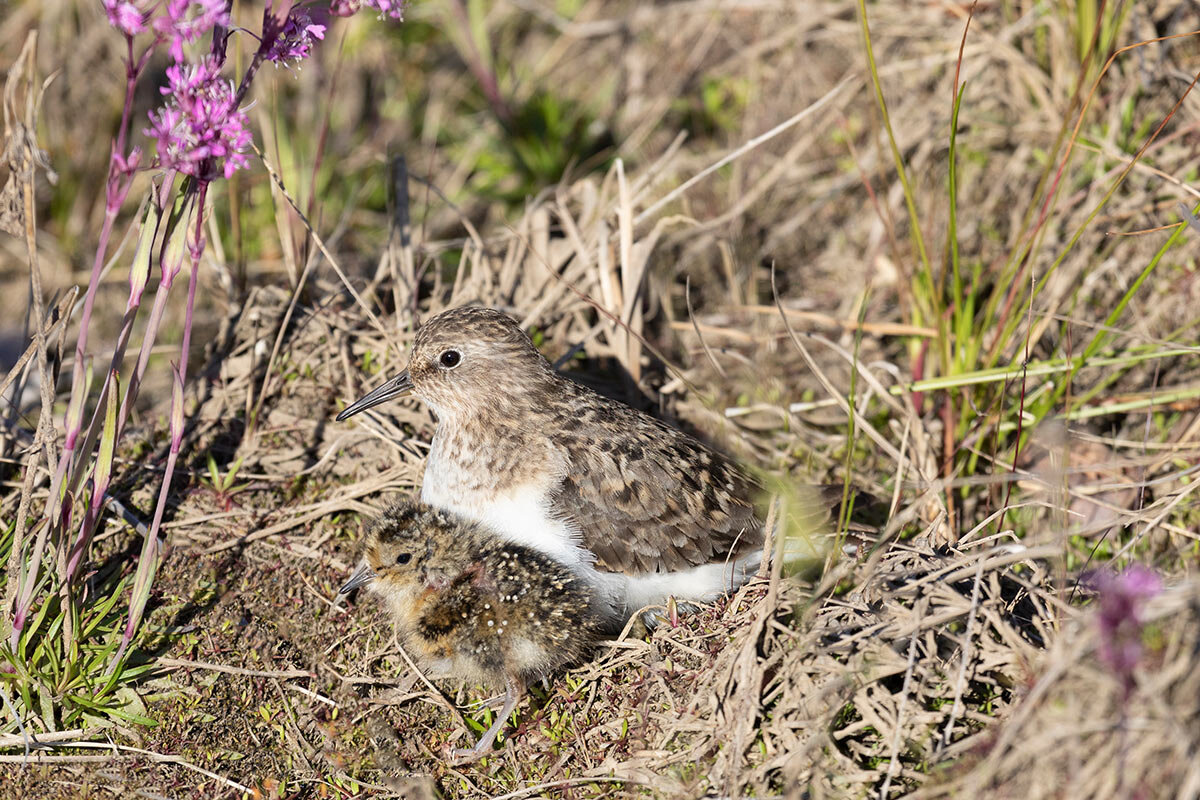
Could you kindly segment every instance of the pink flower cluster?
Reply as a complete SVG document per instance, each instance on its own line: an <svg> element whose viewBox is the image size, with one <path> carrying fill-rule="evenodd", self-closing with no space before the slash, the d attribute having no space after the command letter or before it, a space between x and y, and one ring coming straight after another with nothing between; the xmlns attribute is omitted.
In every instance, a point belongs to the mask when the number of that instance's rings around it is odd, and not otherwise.
<svg viewBox="0 0 1200 800"><path fill-rule="evenodd" d="M220 76L220 65L211 56L194 65L177 64L167 69L168 85L160 90L169 99L164 107L150 112L150 125L145 134L157 141L158 157L161 165L204 180L211 180L218 165L222 165L222 174L227 179L238 169L249 165L246 150L252 139L244 112L236 107L236 95L232 82Z"/></svg>
<svg viewBox="0 0 1200 800"><path fill-rule="evenodd" d="M252 139L244 112L237 106L259 63L289 64L309 57L316 42L325 38L327 16L348 16L363 8L373 8L389 18L402 19L404 0L326 0L293 4L286 0L266 0L262 33L254 60L239 88L219 75L224 63L224 39L214 43L213 53L198 63L187 63L185 48L216 28L229 28L231 0L100 0L109 23L131 41L140 34L151 32L154 37L133 75L140 71L152 49L164 44L175 64L167 70L168 85L160 90L167 99L162 107L149 113L150 125L144 132L158 143L155 165L208 181L222 173L226 178L249 163L246 151ZM136 162L119 155L123 175L136 167Z"/></svg>
<svg viewBox="0 0 1200 800"><path fill-rule="evenodd" d="M373 8L383 16L398 20L403 20L403 12L406 6L405 0L332 0L329 4L329 12L335 16L344 17L351 16L364 8Z"/></svg>
<svg viewBox="0 0 1200 800"><path fill-rule="evenodd" d="M102 4L110 24L127 36L132 37L149 29L153 30L160 41L168 43L170 55L178 62L184 59L183 46L197 40L216 25L228 25L230 20L226 0L166 0L162 3L151 0L102 0Z"/></svg>
<svg viewBox="0 0 1200 800"><path fill-rule="evenodd" d="M1154 571L1139 565L1134 565L1120 574L1101 571L1090 574L1088 581L1099 593L1099 610L1096 619L1099 635L1098 657L1121 682L1126 692L1132 691L1134 683L1133 674L1143 655L1142 635L1144 622L1141 612L1145 602L1158 594L1162 589L1162 582Z"/></svg>
<svg viewBox="0 0 1200 800"><path fill-rule="evenodd" d="M102 0L109 23L127 36L131 37L140 33L146 29L146 13L134 3L127 0Z"/></svg>
<svg viewBox="0 0 1200 800"><path fill-rule="evenodd" d="M166 0L163 9L165 13L154 21L154 28L170 45L169 53L176 62L184 61L183 45L194 42L217 25L227 26L230 21L226 0Z"/></svg>
<svg viewBox="0 0 1200 800"><path fill-rule="evenodd" d="M268 27L274 24L274 18L269 15L265 18L264 27L265 59L277 64L302 60L308 57L316 40L324 40L326 25L315 22L310 14L303 8L292 8L282 28L270 39Z"/></svg>

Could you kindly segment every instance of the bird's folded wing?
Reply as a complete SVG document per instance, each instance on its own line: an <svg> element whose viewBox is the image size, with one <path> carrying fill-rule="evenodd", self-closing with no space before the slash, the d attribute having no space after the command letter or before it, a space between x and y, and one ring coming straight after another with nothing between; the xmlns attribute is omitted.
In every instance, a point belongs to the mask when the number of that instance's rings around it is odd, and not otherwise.
<svg viewBox="0 0 1200 800"><path fill-rule="evenodd" d="M676 571L727 560L762 546L762 530L752 507L756 486L734 463L686 435L659 423L647 424L641 419L633 420L637 434L592 440L576 440L566 443L568 467L561 485L552 498L552 511L577 527L584 546L596 554L599 568L629 574Z"/></svg>

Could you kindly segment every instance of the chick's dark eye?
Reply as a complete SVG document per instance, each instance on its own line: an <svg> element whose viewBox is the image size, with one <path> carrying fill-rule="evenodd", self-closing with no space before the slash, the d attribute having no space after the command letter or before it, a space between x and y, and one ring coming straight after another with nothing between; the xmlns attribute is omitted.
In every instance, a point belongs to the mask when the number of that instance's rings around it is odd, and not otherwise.
<svg viewBox="0 0 1200 800"><path fill-rule="evenodd" d="M411 553L404 552L397 555L396 560L396 564L400 566L405 565L409 563L412 557Z"/></svg>
<svg viewBox="0 0 1200 800"><path fill-rule="evenodd" d="M439 361L442 366L448 369L456 367L461 361L461 355L459 351L451 349L442 352L439 357Z"/></svg>

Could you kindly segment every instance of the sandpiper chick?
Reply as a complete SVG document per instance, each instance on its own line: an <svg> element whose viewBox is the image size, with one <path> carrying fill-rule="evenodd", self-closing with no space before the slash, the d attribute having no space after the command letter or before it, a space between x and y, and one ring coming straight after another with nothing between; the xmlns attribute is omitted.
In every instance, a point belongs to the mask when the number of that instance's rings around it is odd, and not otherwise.
<svg viewBox="0 0 1200 800"><path fill-rule="evenodd" d="M591 391L556 373L514 320L497 310L464 306L433 316L417 331L407 369L346 408L336 417L339 421L391 399L413 393L432 409L438 421L425 469L421 500L483 524L510 541L532 547L571 567L597 588L609 630L620 627L634 609L664 603L668 597L706 602L739 585L759 566L763 534L751 504L754 483L731 461L691 437L643 413Z"/></svg>
<svg viewBox="0 0 1200 800"><path fill-rule="evenodd" d="M493 725L472 748L451 751L451 759L462 763L486 755L529 681L584 657L598 635L599 620L592 611L592 589L579 576L539 551L506 541L478 525L420 504L400 503L385 510L368 528L363 562L339 590L343 595L364 584L386 602L408 652L435 676L448 676L505 688L505 702Z"/></svg>

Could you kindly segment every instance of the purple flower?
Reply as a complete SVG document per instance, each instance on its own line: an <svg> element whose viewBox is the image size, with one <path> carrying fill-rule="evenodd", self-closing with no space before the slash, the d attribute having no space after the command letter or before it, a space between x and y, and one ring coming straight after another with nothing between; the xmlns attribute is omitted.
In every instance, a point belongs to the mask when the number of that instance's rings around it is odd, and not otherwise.
<svg viewBox="0 0 1200 800"><path fill-rule="evenodd" d="M404 0L365 0L364 5L370 7L377 9L381 14L397 20L402 20L405 6Z"/></svg>
<svg viewBox="0 0 1200 800"><path fill-rule="evenodd" d="M248 166L249 160L245 152L252 139L246 115L235 106L236 99L232 82L221 78L219 64L210 57L195 65L177 64L167 69L169 85L160 91L169 98L165 106L149 113L151 125L144 133L157 140L158 163L162 168L176 169L185 174L206 180L215 177L218 166L223 166L222 173L227 179L239 168Z"/></svg>
<svg viewBox="0 0 1200 800"><path fill-rule="evenodd" d="M266 59L277 64L300 60L309 57L314 40L323 40L327 25L315 23L309 13L302 9L292 8L282 28L271 42L265 54ZM269 14L264 17L267 21L264 26L264 39L269 35L266 26L273 18Z"/></svg>
<svg viewBox="0 0 1200 800"><path fill-rule="evenodd" d="M101 0L103 5L109 24L126 35L131 37L145 30L146 26L146 19L144 13L133 3L126 0Z"/></svg>
<svg viewBox="0 0 1200 800"><path fill-rule="evenodd" d="M164 15L154 20L155 30L170 42L169 52L176 62L184 61L183 44L194 42L217 25L228 25L230 21L225 0L166 0L164 7Z"/></svg>
<svg viewBox="0 0 1200 800"><path fill-rule="evenodd" d="M405 0L330 0L329 11L333 16L344 17L351 16L366 6L372 8L380 12L381 16L387 16L397 20L403 20L403 12L406 5Z"/></svg>
<svg viewBox="0 0 1200 800"><path fill-rule="evenodd" d="M337 17L349 17L356 13L361 7L361 0L330 0L329 7L330 14Z"/></svg>
<svg viewBox="0 0 1200 800"><path fill-rule="evenodd" d="M1143 566L1135 565L1119 574L1099 570L1088 577L1088 581L1099 593L1099 610L1096 618L1099 635L1098 657L1121 682L1127 694L1133 687L1133 674L1143 655L1142 641L1143 621L1141 614L1144 602L1161 592L1162 584L1156 573Z"/></svg>

